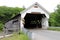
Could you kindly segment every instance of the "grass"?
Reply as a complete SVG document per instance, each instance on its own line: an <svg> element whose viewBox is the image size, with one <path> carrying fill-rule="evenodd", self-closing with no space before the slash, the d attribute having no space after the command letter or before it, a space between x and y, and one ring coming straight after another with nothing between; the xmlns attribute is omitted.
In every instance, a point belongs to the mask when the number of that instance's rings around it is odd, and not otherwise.
<svg viewBox="0 0 60 40"><path fill-rule="evenodd" d="M12 36L0 39L1 40L29 40L28 36L24 34L19 34L21 35L17 34L13 34Z"/></svg>
<svg viewBox="0 0 60 40"><path fill-rule="evenodd" d="M60 27L49 27L48 30L59 31L60 31Z"/></svg>

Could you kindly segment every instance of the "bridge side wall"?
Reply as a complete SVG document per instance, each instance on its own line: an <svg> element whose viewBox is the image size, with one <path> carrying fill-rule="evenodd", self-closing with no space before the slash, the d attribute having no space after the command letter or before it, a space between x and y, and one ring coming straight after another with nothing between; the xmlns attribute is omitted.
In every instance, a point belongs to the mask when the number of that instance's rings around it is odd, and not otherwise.
<svg viewBox="0 0 60 40"><path fill-rule="evenodd" d="M47 29L49 27L48 20L46 17L44 18L42 18L42 29Z"/></svg>

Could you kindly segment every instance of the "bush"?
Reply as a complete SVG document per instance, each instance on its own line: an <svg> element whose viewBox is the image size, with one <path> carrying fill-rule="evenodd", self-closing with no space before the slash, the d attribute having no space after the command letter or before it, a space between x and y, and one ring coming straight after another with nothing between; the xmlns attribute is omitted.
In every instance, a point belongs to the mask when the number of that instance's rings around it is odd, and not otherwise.
<svg viewBox="0 0 60 40"><path fill-rule="evenodd" d="M2 23L0 23L0 31L2 31L4 26L4 24Z"/></svg>

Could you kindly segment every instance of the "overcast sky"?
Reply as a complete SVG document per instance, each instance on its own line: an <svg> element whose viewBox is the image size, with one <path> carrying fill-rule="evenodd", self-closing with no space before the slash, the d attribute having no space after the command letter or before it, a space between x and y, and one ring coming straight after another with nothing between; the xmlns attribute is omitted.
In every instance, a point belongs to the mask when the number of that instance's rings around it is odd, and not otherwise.
<svg viewBox="0 0 60 40"><path fill-rule="evenodd" d="M4 6L15 7L22 7L23 5L27 8L28 7L34 3L37 2L41 5L47 10L50 12L53 12L57 5L58 4L60 4L60 0L0 0L0 6Z"/></svg>

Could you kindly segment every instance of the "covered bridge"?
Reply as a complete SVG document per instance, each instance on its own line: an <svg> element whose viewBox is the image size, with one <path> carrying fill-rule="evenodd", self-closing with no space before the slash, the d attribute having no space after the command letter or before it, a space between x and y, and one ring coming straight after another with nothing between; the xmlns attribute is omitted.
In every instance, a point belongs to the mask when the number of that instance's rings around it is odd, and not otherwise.
<svg viewBox="0 0 60 40"><path fill-rule="evenodd" d="M21 22L20 26L21 24L21 29L24 28L29 28L27 29L33 28L31 29L36 28L47 29L49 26L48 22L49 16L49 12L45 9L38 3L37 2L35 3L25 10L21 12L21 20L20 24Z"/></svg>
<svg viewBox="0 0 60 40"><path fill-rule="evenodd" d="M11 32L16 31L17 32L20 28L22 31L23 28L30 29L35 29L33 28L37 29L35 28L47 29L49 26L48 22L49 16L49 12L45 9L39 4L37 2L35 3L28 8L21 12L19 13L21 14L16 15L12 20L8 21L5 25L5 30L8 32ZM6 29L7 29L8 30L6 30Z"/></svg>

